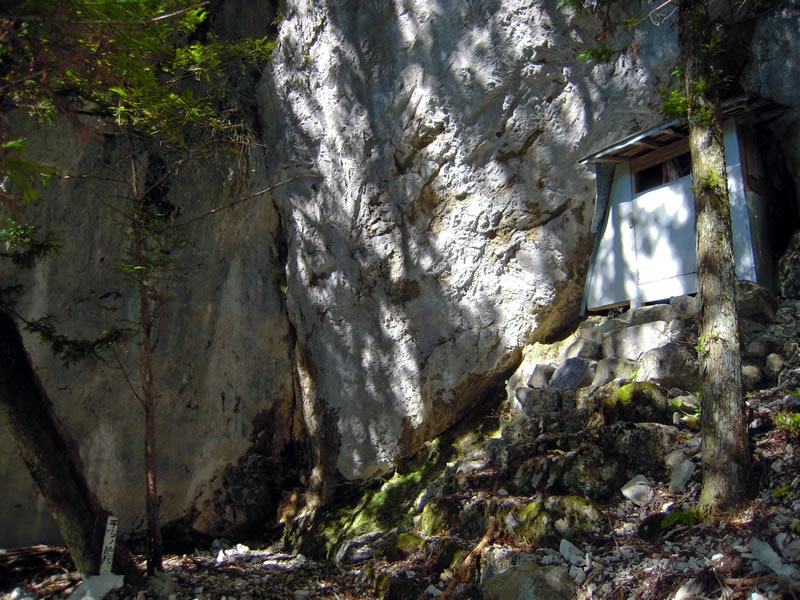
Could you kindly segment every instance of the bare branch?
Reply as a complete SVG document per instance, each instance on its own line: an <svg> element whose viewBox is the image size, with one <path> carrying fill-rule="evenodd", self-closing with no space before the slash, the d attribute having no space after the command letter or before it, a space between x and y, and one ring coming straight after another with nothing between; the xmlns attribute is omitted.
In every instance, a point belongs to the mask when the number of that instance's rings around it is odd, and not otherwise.
<svg viewBox="0 0 800 600"><path fill-rule="evenodd" d="M136 387L131 379L129 374L127 370L124 366L115 348L111 348L116 362L119 368L122 373L128 387L133 395L143 408L145 408L144 400L138 392Z"/></svg>
<svg viewBox="0 0 800 600"><path fill-rule="evenodd" d="M650 11L645 17L645 19L649 19L655 26L660 26L674 15L676 11L673 0L666 0ZM662 9L669 5L673 5L672 10L666 15L658 14ZM659 17L660 21L655 20Z"/></svg>
<svg viewBox="0 0 800 600"><path fill-rule="evenodd" d="M204 219L219 212L230 208L246 201L270 192L277 188L290 183L302 177L294 176L279 182L273 185L243 197L237 199L216 208L210 210L205 213L194 218L181 223L180 226L184 226ZM321 176L307 175L309 177L321 179Z"/></svg>

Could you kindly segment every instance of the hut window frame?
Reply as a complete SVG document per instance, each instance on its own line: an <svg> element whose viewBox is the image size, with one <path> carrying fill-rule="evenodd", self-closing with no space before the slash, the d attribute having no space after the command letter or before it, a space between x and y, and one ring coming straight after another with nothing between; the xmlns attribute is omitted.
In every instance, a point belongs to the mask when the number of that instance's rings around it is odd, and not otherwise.
<svg viewBox="0 0 800 600"><path fill-rule="evenodd" d="M684 138L678 141L654 150L632 160L630 164L631 172L632 192L634 196L651 190L691 174L691 162L688 138Z"/></svg>

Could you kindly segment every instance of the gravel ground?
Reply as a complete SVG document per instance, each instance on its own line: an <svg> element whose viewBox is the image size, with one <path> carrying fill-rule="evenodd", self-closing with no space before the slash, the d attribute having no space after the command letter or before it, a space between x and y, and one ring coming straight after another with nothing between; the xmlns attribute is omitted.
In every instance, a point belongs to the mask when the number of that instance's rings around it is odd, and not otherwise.
<svg viewBox="0 0 800 600"><path fill-rule="evenodd" d="M800 435L790 424L769 428L753 437L755 462L753 473L759 487L744 507L713 523L694 523L688 511L671 527L647 527L653 516L669 508L689 508L696 505L700 473L695 473L685 494L669 494L667 482L651 481L652 499L641 507L624 498L604 507L603 525L574 541L573 546L556 549L512 546L504 536L488 538L481 552L522 552L527 559L542 565L564 565L577 589L575 600L591 599L754 600L800 597ZM276 548L259 549L241 544L187 555L168 555L164 562L165 573L142 590L123 587L108 594L107 599L289 599L370 599L387 597L375 589L389 579L404 579L407 598L436 598L448 594L452 598L481 598L477 587L469 582L456 586L450 584L454 574L451 569L440 570L420 553L398 562L375 559L345 569ZM0 593L4 599L39 598L63 598L73 596L81 580L64 548L39 546L0 552ZM787 398L770 401L754 396L749 400L755 416L763 423L774 423Z"/></svg>

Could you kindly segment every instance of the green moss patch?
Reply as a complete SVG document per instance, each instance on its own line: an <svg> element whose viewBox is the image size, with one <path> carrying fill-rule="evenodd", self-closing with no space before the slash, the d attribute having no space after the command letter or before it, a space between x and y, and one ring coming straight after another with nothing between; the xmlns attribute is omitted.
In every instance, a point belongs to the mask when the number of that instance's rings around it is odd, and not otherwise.
<svg viewBox="0 0 800 600"><path fill-rule="evenodd" d="M413 529L412 509L417 496L444 467L441 461L428 461L423 463L415 470L401 475L395 474L376 489L365 490L360 496L351 503L331 507L318 516L317 523L312 532L305 534L301 544L303 552L313 556L329 558L342 541L373 531L386 531L397 528L408 530Z"/></svg>
<svg viewBox="0 0 800 600"><path fill-rule="evenodd" d="M619 421L642 422L671 423L671 412L667 392L657 384L646 382L634 382L623 385L602 400L602 412L606 426Z"/></svg>
<svg viewBox="0 0 800 600"><path fill-rule="evenodd" d="M496 508L495 515L502 528L519 541L534 546L550 546L556 548L561 539L570 535L583 533L598 524L601 514L600 508L594 502L578 496L553 496L543 499L534 499L527 502L512 500L500 503Z"/></svg>

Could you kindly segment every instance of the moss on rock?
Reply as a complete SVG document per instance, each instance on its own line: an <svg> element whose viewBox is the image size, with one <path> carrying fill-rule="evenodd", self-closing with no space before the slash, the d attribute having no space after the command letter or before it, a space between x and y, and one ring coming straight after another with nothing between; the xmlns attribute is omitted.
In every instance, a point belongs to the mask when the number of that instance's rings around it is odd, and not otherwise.
<svg viewBox="0 0 800 600"><path fill-rule="evenodd" d="M553 496L543 499L535 499L525 502L515 499L510 499L497 504L495 515L502 528L518 541L535 546L546 546L557 548L561 539L571 535L581 533L596 526L600 519L601 511L597 504L587 499L577 496Z"/></svg>
<svg viewBox="0 0 800 600"><path fill-rule="evenodd" d="M417 534L410 532L399 532L394 542L387 552L387 559L391 561L401 560L409 556L419 549L423 539Z"/></svg>
<svg viewBox="0 0 800 600"><path fill-rule="evenodd" d="M667 391L657 384L646 382L632 382L624 385L601 398L600 407L605 425L610 425L618 421L671 423L671 412Z"/></svg>
<svg viewBox="0 0 800 600"><path fill-rule="evenodd" d="M438 458L434 460L420 461L414 470L401 474L396 473L377 488L366 489L350 501L332 505L319 514L312 529L288 540L293 546L298 547L307 555L320 558L330 558L344 541L371 532L398 529L407 531L413 529L413 507L417 497L444 468L444 460Z"/></svg>
<svg viewBox="0 0 800 600"><path fill-rule="evenodd" d="M436 499L426 504L422 511L419 526L420 531L425 535L440 535L445 533L458 525L461 511L461 503L458 498L450 497L445 497Z"/></svg>

